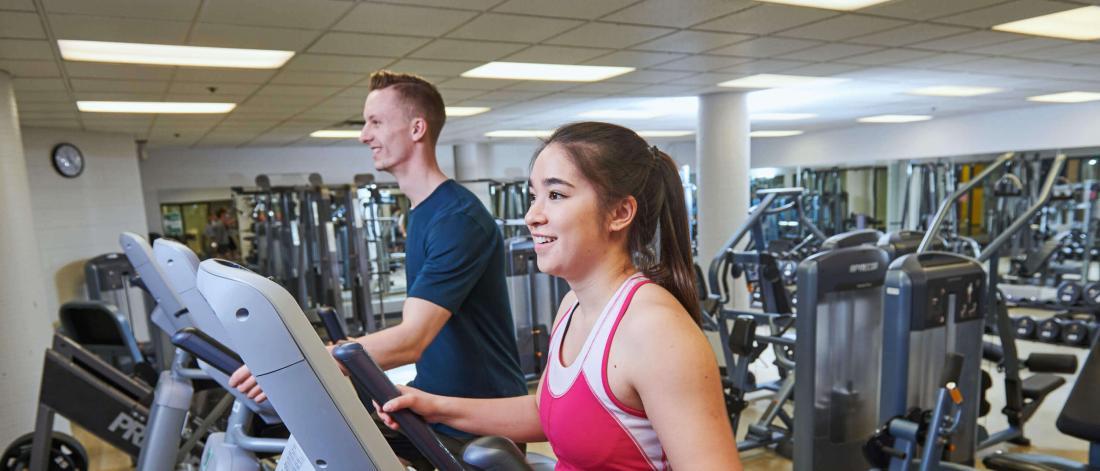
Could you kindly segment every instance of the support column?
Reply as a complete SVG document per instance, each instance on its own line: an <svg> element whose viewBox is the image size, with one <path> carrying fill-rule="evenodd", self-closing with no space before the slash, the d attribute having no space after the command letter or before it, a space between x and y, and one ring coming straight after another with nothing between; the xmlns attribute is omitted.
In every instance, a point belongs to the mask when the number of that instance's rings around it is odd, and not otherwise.
<svg viewBox="0 0 1100 471"><path fill-rule="evenodd" d="M699 99L696 166L698 187L699 262L704 271L721 246L746 219L749 206L750 130L746 93L729 92L703 95ZM749 299L742 279L733 285L733 306L739 308L747 307Z"/></svg>
<svg viewBox="0 0 1100 471"><path fill-rule="evenodd" d="M52 315L46 311L44 279L41 273L41 261L32 218L29 184L12 78L6 71L0 70L0 326L0 348L4 352L0 357L0 424L0 447L4 447L16 437L33 429L44 350L49 346Z"/></svg>
<svg viewBox="0 0 1100 471"><path fill-rule="evenodd" d="M472 180L491 177L488 173L491 167L489 162L490 156L489 144L485 143L467 143L454 146L455 174L455 180Z"/></svg>

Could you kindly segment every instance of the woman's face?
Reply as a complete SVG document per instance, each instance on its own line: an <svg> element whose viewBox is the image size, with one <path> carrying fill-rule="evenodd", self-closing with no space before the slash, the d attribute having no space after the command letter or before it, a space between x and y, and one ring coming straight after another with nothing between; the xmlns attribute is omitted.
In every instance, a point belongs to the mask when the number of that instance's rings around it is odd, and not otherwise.
<svg viewBox="0 0 1100 471"><path fill-rule="evenodd" d="M560 146L551 143L540 152L533 165L529 182L531 204L524 220L534 239L538 266L540 271L569 280L579 278L608 252L611 242L601 209L596 188L580 172Z"/></svg>

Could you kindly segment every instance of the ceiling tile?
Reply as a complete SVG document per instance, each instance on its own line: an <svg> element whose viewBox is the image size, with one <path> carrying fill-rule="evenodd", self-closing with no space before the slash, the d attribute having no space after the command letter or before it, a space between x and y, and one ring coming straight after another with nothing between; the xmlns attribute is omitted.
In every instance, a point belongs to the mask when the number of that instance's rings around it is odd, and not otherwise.
<svg viewBox="0 0 1100 471"><path fill-rule="evenodd" d="M612 52L613 49L560 46L536 45L518 52L507 57L506 60L516 62L548 63L561 64L580 64L589 59Z"/></svg>
<svg viewBox="0 0 1100 471"><path fill-rule="evenodd" d="M786 59L813 61L821 62L834 60L875 51L882 48L839 43L831 43L783 55L779 57Z"/></svg>
<svg viewBox="0 0 1100 471"><path fill-rule="evenodd" d="M216 102L229 101L238 101L258 90L259 84L248 84L221 82L181 82L177 81L172 83L168 89L168 93L179 95L190 95L197 98L202 97L203 100ZM216 90L212 92L209 90L212 86ZM198 98L190 101L201 101Z"/></svg>
<svg viewBox="0 0 1100 471"><path fill-rule="evenodd" d="M128 91L80 91L78 90L73 93L75 100L83 101L87 100L92 101L162 101L164 96L163 91L144 91L140 90Z"/></svg>
<svg viewBox="0 0 1100 471"><path fill-rule="evenodd" d="M783 31L779 34L790 37L831 41L838 41L857 36L874 33L906 26L908 23L902 21L851 14L846 14L807 25Z"/></svg>
<svg viewBox="0 0 1100 471"><path fill-rule="evenodd" d="M861 13L890 16L916 20L925 20L967 11L998 3L1005 0L895 0L890 2L861 9Z"/></svg>
<svg viewBox="0 0 1100 471"><path fill-rule="evenodd" d="M763 58L772 57L820 45L819 41L770 37L765 37L738 43L730 46L709 51L710 54L729 55L747 57L754 57Z"/></svg>
<svg viewBox="0 0 1100 471"><path fill-rule="evenodd" d="M622 48L658 37L673 31L665 28L646 27L593 22L584 25L552 39L546 42L551 44L616 48Z"/></svg>
<svg viewBox="0 0 1100 471"><path fill-rule="evenodd" d="M555 19L513 15L489 13L480 16L447 35L455 38L523 42L533 43L542 41L582 24L579 20Z"/></svg>
<svg viewBox="0 0 1100 471"><path fill-rule="evenodd" d="M13 78L13 85L17 92L26 91L52 91L63 92L67 91L64 81L59 78Z"/></svg>
<svg viewBox="0 0 1100 471"><path fill-rule="evenodd" d="M175 81L192 82L198 82L261 83L268 81L277 72L273 70L226 69L208 68L184 68L182 67L177 70L175 77Z"/></svg>
<svg viewBox="0 0 1100 471"><path fill-rule="evenodd" d="M26 77L60 77L60 71L57 66L53 61L39 60L0 60L0 70L5 70L12 74L15 78Z"/></svg>
<svg viewBox="0 0 1100 471"><path fill-rule="evenodd" d="M767 34L835 16L836 12L828 10L771 4L761 4L753 8L702 24L692 28L695 29L754 34Z"/></svg>
<svg viewBox="0 0 1100 471"><path fill-rule="evenodd" d="M1073 44L1073 41L1062 40L1049 38L1023 38L1016 40L992 45L969 49L965 52L980 54L1001 55L1015 55L1015 54Z"/></svg>
<svg viewBox="0 0 1100 471"><path fill-rule="evenodd" d="M904 65L909 67L930 68L936 68L958 63L974 61L984 59L984 56L968 54L950 53L940 53L935 55L919 59L905 61Z"/></svg>
<svg viewBox="0 0 1100 471"><path fill-rule="evenodd" d="M523 14L552 17L572 18L589 20L596 19L633 3L637 0L603 0L599 1L583 0L558 0L551 2L543 0L510 0L492 9L494 12Z"/></svg>
<svg viewBox="0 0 1100 471"><path fill-rule="evenodd" d="M865 65L886 65L927 58L934 55L936 53L896 48L846 58L840 61L845 63Z"/></svg>
<svg viewBox="0 0 1100 471"><path fill-rule="evenodd" d="M344 33L327 33L318 40L313 46L309 48L309 52L387 57L402 56L427 43L430 39L397 36Z"/></svg>
<svg viewBox="0 0 1100 471"><path fill-rule="evenodd" d="M958 27L938 25L926 23L917 23L867 35L855 37L846 41L854 43L897 47L963 33L971 31L970 29Z"/></svg>
<svg viewBox="0 0 1100 471"><path fill-rule="evenodd" d="M483 64L483 62L461 61L425 60L413 59L404 59L392 65L390 69L397 71L421 75L454 77Z"/></svg>
<svg viewBox="0 0 1100 471"><path fill-rule="evenodd" d="M494 5L500 3L500 0L389 0L388 3L429 6L452 8L483 11L488 9Z"/></svg>
<svg viewBox="0 0 1100 471"><path fill-rule="evenodd" d="M183 44L190 26L190 22L121 18L113 18L93 16L58 14L51 14L49 18L53 35L58 39L70 39L127 42L135 42L159 44Z"/></svg>
<svg viewBox="0 0 1100 471"><path fill-rule="evenodd" d="M298 54L284 66L282 70L305 71L351 72L367 74L373 71L380 69L393 62L394 58L374 57L364 57L314 54Z"/></svg>
<svg viewBox="0 0 1100 471"><path fill-rule="evenodd" d="M648 96L681 96L690 94L699 87L692 85L653 85L630 91L631 95Z"/></svg>
<svg viewBox="0 0 1100 471"><path fill-rule="evenodd" d="M301 71L282 71L272 78L270 83L277 84L327 85L344 86L350 85L367 77L367 73L356 74L348 73L319 72L311 71L307 72Z"/></svg>
<svg viewBox="0 0 1100 471"><path fill-rule="evenodd" d="M260 89L255 95L259 97L268 96L292 96L315 97L321 97L328 96L340 91L341 87L309 86L287 85L273 85L267 85Z"/></svg>
<svg viewBox="0 0 1100 471"><path fill-rule="evenodd" d="M1018 52L1012 55L1029 58L1048 60L1058 60L1070 58L1077 56L1100 54L1100 45L1092 41L1087 43L1077 43L1038 50Z"/></svg>
<svg viewBox="0 0 1100 471"><path fill-rule="evenodd" d="M204 2L202 11L197 21L202 22L223 23L243 25L286 27L316 29L325 29L353 6L347 2L323 0L235 0L231 1L222 1Z"/></svg>
<svg viewBox="0 0 1100 471"><path fill-rule="evenodd" d="M17 103L21 106L26 103L73 103L73 98L69 93L65 92L50 91L42 92L33 91L31 92L24 92L17 95Z"/></svg>
<svg viewBox="0 0 1100 471"><path fill-rule="evenodd" d="M40 60L54 60L54 54L49 42L44 40L1 39L0 40L0 59L17 59Z"/></svg>
<svg viewBox="0 0 1100 471"><path fill-rule="evenodd" d="M17 106L21 114L26 111L45 112L68 111L76 111L77 109L75 103L71 101L63 103L53 103L43 102L21 103Z"/></svg>
<svg viewBox="0 0 1100 471"><path fill-rule="evenodd" d="M664 70L670 70L700 72L705 72L748 62L752 62L754 59L748 58L724 56L700 55L694 55L689 57L662 64L653 68Z"/></svg>
<svg viewBox="0 0 1100 471"><path fill-rule="evenodd" d="M63 63L67 76L75 78L95 78L141 80L168 80L172 78L174 67L88 62L67 61Z"/></svg>
<svg viewBox="0 0 1100 471"><path fill-rule="evenodd" d="M590 60L586 64L606 66L613 66L643 68L653 66L660 64L687 57L686 54L659 52L625 51L621 51Z"/></svg>
<svg viewBox="0 0 1100 471"><path fill-rule="evenodd" d="M44 0L45 10L51 13L66 13L92 15L107 17L155 19L190 21L194 16L200 3L199 0L97 0L92 2L84 0Z"/></svg>
<svg viewBox="0 0 1100 471"><path fill-rule="evenodd" d="M595 83L587 83L569 90L570 93L587 93L610 94L628 94L633 90L646 87L648 85L635 83L597 82Z"/></svg>
<svg viewBox="0 0 1100 471"><path fill-rule="evenodd" d="M33 0L0 0L0 9L9 10L37 11L36 10Z"/></svg>
<svg viewBox="0 0 1100 471"><path fill-rule="evenodd" d="M499 42L449 39L437 39L412 53L409 57L432 59L464 60L486 62L499 59L527 47L522 44Z"/></svg>
<svg viewBox="0 0 1100 471"><path fill-rule="evenodd" d="M1064 3L1046 0L1018 0L946 17L937 18L938 22L963 25L981 28L985 28L1004 23L1071 9L1075 6Z"/></svg>
<svg viewBox="0 0 1100 471"><path fill-rule="evenodd" d="M476 12L470 11L370 3L359 3L353 10L331 29L336 30L384 34L395 34L419 36L437 37L455 28L476 16Z"/></svg>
<svg viewBox="0 0 1100 471"><path fill-rule="evenodd" d="M755 2L744 0L680 0L672 2L661 0L646 0L600 19L607 21L684 28L706 21L719 16L731 13L754 6Z"/></svg>
<svg viewBox="0 0 1100 471"><path fill-rule="evenodd" d="M5 12L0 15L0 37L13 38L42 39L47 39L41 24L38 14L33 13Z"/></svg>
<svg viewBox="0 0 1100 471"><path fill-rule="evenodd" d="M571 82L532 81L521 81L513 85L502 88L505 90L515 91L534 92L549 93L562 91L571 88L576 87L579 83Z"/></svg>
<svg viewBox="0 0 1100 471"><path fill-rule="evenodd" d="M745 75L751 74L784 72L791 69L808 65L808 63L802 61L780 60L767 59L765 60L759 60L736 65L720 69L716 72L737 73Z"/></svg>
<svg viewBox="0 0 1100 471"><path fill-rule="evenodd" d="M204 46L243 48L250 48L301 51L320 35L320 31L296 29L244 26L207 23L197 23L191 33L189 44Z"/></svg>
<svg viewBox="0 0 1100 471"><path fill-rule="evenodd" d="M1020 36L1014 34L991 31L977 31L973 32L929 41L921 42L911 45L914 48L953 52L1016 40L1020 39Z"/></svg>
<svg viewBox="0 0 1100 471"><path fill-rule="evenodd" d="M75 92L110 92L133 93L163 93L167 88L169 84L165 81L147 81L104 79L71 79L70 82Z"/></svg>
<svg viewBox="0 0 1100 471"><path fill-rule="evenodd" d="M77 129L82 128L80 122L76 120L21 120L21 126L28 128L35 128L37 127L44 128Z"/></svg>
<svg viewBox="0 0 1100 471"><path fill-rule="evenodd" d="M519 101L528 100L543 95L543 93L537 92L527 92L511 90L500 90L496 91L491 91L477 97L478 100L491 101Z"/></svg>
<svg viewBox="0 0 1100 471"><path fill-rule="evenodd" d="M859 66L831 63L820 63L802 66L784 70L785 74L812 76L832 76L851 72L863 68Z"/></svg>
<svg viewBox="0 0 1100 471"><path fill-rule="evenodd" d="M439 90L444 99L444 103L454 103L481 95L485 93L483 90L472 90L452 89L440 88Z"/></svg>
<svg viewBox="0 0 1100 471"><path fill-rule="evenodd" d="M673 52L698 53L750 39L754 36L746 35L685 30L676 32L666 36L634 46L633 49Z"/></svg>

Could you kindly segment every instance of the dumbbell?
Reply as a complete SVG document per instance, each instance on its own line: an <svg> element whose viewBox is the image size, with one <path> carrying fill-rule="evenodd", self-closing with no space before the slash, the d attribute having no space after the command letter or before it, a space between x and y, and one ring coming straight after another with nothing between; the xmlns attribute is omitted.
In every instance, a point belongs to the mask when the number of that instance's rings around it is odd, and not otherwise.
<svg viewBox="0 0 1100 471"><path fill-rule="evenodd" d="M1024 339L1034 339L1036 334L1037 327L1037 323L1031 316L1021 316L1012 319L1017 338Z"/></svg>
<svg viewBox="0 0 1100 471"><path fill-rule="evenodd" d="M1061 327L1061 334L1060 338L1062 343L1069 346L1086 346L1091 338L1090 334L1089 323L1083 320L1076 319L1072 320L1066 320Z"/></svg>
<svg viewBox="0 0 1100 471"><path fill-rule="evenodd" d="M1100 306L1100 282L1092 282L1086 285L1085 285L1083 297L1086 305L1093 306Z"/></svg>
<svg viewBox="0 0 1100 471"><path fill-rule="evenodd" d="M1062 328L1065 321L1060 318L1050 318L1038 323L1036 337L1041 341L1047 343L1061 343L1061 338Z"/></svg>
<svg viewBox="0 0 1100 471"><path fill-rule="evenodd" d="M1074 281L1063 281L1058 285L1056 295L1058 302L1064 305L1073 305L1077 303L1081 297L1083 289L1081 285Z"/></svg>

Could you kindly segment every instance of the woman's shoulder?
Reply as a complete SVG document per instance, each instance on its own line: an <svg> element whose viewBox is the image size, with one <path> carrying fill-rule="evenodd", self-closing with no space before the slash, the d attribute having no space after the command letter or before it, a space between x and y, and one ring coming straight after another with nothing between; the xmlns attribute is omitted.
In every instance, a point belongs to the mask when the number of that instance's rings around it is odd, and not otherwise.
<svg viewBox="0 0 1100 471"><path fill-rule="evenodd" d="M621 329L638 330L644 332L649 331L654 335L659 335L698 332L699 328L691 318L689 313L674 295L662 286L654 282L650 282L643 285L636 291L628 307L624 318L621 322Z"/></svg>

